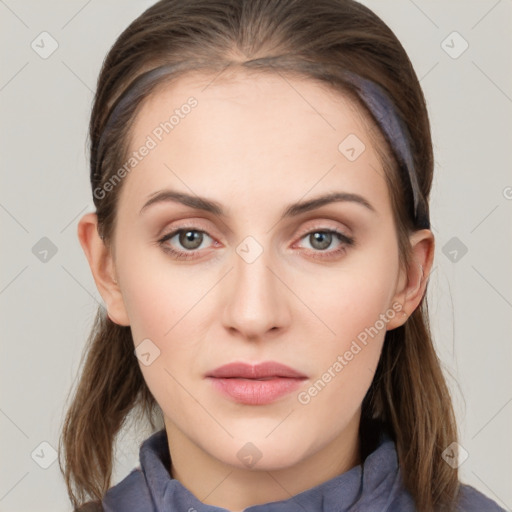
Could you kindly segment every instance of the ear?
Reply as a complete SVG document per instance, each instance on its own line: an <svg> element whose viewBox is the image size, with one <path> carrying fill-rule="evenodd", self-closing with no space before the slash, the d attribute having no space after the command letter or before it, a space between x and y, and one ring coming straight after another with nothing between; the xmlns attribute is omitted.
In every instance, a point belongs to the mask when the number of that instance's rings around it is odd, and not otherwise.
<svg viewBox="0 0 512 512"><path fill-rule="evenodd" d="M116 280L114 260L113 256L100 237L97 228L97 213L88 213L79 221L77 233L80 243L89 263L97 288L105 303L110 319L117 324L127 326L130 324L123 300L119 285Z"/></svg>
<svg viewBox="0 0 512 512"><path fill-rule="evenodd" d="M399 303L401 308L397 315L387 323L387 330L391 330L404 324L420 303L425 293L426 288L434 257L435 241L432 231L427 229L423 229L414 232L410 237L411 251L411 261L409 267L400 271L396 292L390 305L395 304L395 309Z"/></svg>

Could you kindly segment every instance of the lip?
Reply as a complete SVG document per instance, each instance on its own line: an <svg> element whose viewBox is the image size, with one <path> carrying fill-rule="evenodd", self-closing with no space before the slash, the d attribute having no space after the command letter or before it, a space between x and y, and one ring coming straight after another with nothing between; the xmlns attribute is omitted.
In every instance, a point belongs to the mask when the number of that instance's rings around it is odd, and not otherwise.
<svg viewBox="0 0 512 512"><path fill-rule="evenodd" d="M236 378L255 379L273 377L306 378L307 376L288 366L274 361L267 361L256 364L249 364L242 362L234 362L218 367L207 375L207 377L224 378Z"/></svg>
<svg viewBox="0 0 512 512"><path fill-rule="evenodd" d="M234 362L219 367L205 376L211 382L215 389L236 402L251 405L262 405L270 403L298 388L307 377L307 376L290 367L274 361L269 361L253 365L241 362Z"/></svg>

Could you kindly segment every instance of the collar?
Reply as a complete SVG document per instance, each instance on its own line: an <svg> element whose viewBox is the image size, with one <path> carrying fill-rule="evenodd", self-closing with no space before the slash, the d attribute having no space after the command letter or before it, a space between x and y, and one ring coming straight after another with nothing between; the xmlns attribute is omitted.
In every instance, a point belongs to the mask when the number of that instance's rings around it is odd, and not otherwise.
<svg viewBox="0 0 512 512"><path fill-rule="evenodd" d="M329 480L287 499L248 507L243 512L294 512L301 509L308 512L353 512L360 510L385 511L389 509L390 504L399 501L409 505L412 501L403 487L400 475L395 445L391 438L384 431L380 436L377 448L367 456L363 463ZM138 496L145 495L146 505L152 502L154 512L175 511L210 512L229 512L225 508L204 504L176 479L172 479L167 468L171 468L166 430L162 429L152 435L142 443L139 454L141 469L133 470L132 475L137 471L143 475L138 485L144 487L138 491ZM410 510L408 505L402 510Z"/></svg>

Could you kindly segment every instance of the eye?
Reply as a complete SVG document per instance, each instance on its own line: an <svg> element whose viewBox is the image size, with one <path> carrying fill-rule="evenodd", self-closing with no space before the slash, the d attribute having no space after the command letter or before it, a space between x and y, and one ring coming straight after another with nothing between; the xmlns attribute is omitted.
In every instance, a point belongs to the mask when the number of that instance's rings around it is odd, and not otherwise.
<svg viewBox="0 0 512 512"><path fill-rule="evenodd" d="M330 258L338 256L345 252L351 246L355 245L355 240L339 231L334 229L315 229L302 236L301 240L306 238L313 250L308 250L308 252L313 252L313 257L318 258ZM338 248L330 251L326 251L336 240L339 244Z"/></svg>
<svg viewBox="0 0 512 512"><path fill-rule="evenodd" d="M177 259L188 259L196 257L194 252L199 249L205 237L212 239L206 232L191 226L190 227L180 228L166 235L158 241L164 251L170 254ZM186 250L175 249L169 242L177 236L177 243Z"/></svg>
<svg viewBox="0 0 512 512"><path fill-rule="evenodd" d="M192 226L186 226L174 230L159 240L158 243L166 253L170 254L174 258L180 260L186 260L198 257L197 254L206 237L213 240L205 231ZM344 253L347 249L355 244L355 240L339 231L334 229L325 229L319 228L308 232L301 237L300 240L306 239L312 248L307 250L315 258L334 258ZM337 249L326 251L330 246L337 241L339 245ZM176 238L175 246L169 242ZM181 246L184 250L175 247L177 245Z"/></svg>

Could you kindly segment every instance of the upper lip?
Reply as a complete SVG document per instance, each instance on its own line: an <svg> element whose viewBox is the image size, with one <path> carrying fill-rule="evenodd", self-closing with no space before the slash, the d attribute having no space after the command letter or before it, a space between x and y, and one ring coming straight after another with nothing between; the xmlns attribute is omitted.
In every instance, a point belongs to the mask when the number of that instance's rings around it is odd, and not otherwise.
<svg viewBox="0 0 512 512"><path fill-rule="evenodd" d="M242 362L234 362L223 365L210 372L206 377L225 378L237 378L256 379L270 377L305 378L307 376L288 366L274 361L269 361L256 364L249 364Z"/></svg>

